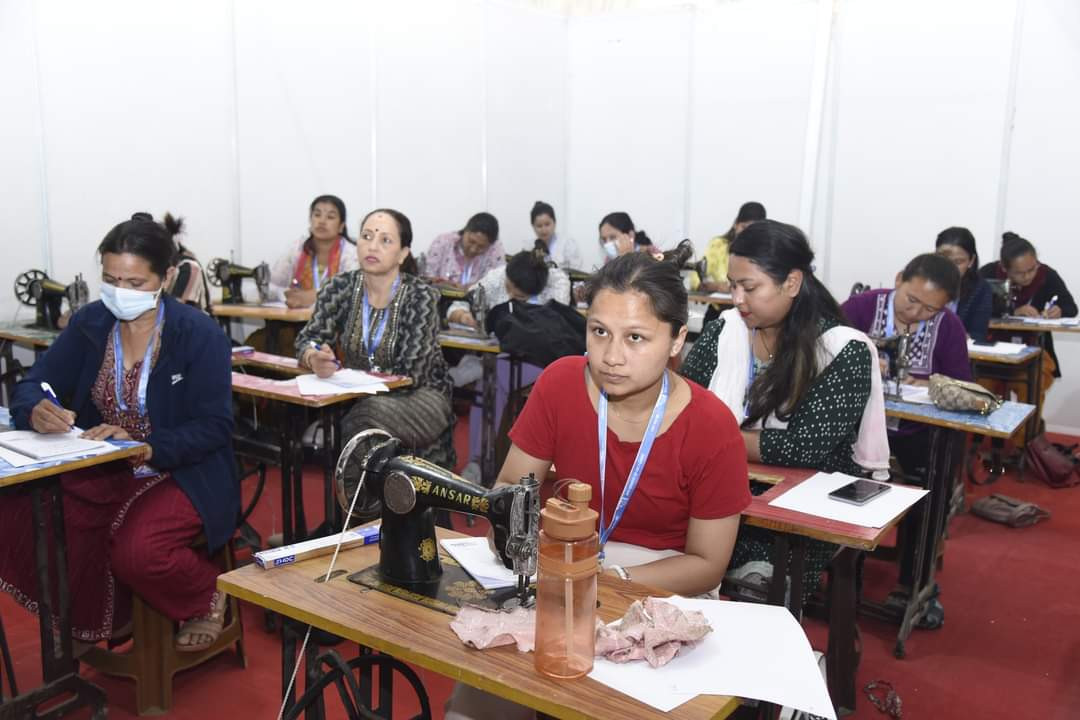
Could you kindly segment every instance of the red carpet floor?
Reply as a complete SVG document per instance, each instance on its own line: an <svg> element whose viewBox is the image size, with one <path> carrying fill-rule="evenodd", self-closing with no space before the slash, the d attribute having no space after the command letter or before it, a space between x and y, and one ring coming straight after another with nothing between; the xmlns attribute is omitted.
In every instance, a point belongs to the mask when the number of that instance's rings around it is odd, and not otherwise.
<svg viewBox="0 0 1080 720"><path fill-rule="evenodd" d="M908 643L906 660L892 658L896 628L862 618L863 660L857 677L860 687L873 679L892 682L903 701L905 719L1012 720L1016 719L1071 720L1080 717L1080 501L1080 487L1056 491L1007 476L991 487L969 488L969 498L999 492L1035 502L1052 511L1054 517L1029 529L1010 529L963 513L952 520L944 568L938 575L947 618L944 627L936 631L916 630ZM227 718L276 718L280 693L280 655L277 637L264 631L261 611L247 606L244 612L248 667L242 670L232 652L176 677L172 717L180 719ZM16 661L17 678L23 690L40 682L37 622L3 594L0 609ZM135 718L133 684L83 671L109 693L109 718ZM253 521L264 537L280 524L278 485L274 475ZM883 597L895 581L895 566L876 561L866 562L865 591L869 597ZM445 678L421 671L438 718L452 683ZM321 494L320 482L314 471L305 489L310 520L318 520ZM815 648L825 648L825 624L808 619L805 627ZM856 719L883 718L861 695ZM341 717L334 697L329 701L330 717ZM472 531L484 531L481 522ZM88 712L69 716L88 717Z"/></svg>

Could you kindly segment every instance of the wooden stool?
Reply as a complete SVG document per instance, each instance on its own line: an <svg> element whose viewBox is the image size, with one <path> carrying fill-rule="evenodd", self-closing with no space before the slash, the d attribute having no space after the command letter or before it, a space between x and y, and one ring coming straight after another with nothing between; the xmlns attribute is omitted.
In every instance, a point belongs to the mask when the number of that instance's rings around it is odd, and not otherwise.
<svg viewBox="0 0 1080 720"><path fill-rule="evenodd" d="M229 596L226 622L220 635L212 646L200 652L180 652L175 649L176 623L149 605L138 594L132 597L132 644L123 653L95 646L79 659L104 674L133 678L136 686L136 709L139 716L165 714L171 708L173 676L178 672L203 663L221 653L235 643L241 667L247 667L243 644L243 632L239 603L235 597ZM225 573L232 570L236 564L231 540L214 558ZM196 544L205 544L204 539Z"/></svg>

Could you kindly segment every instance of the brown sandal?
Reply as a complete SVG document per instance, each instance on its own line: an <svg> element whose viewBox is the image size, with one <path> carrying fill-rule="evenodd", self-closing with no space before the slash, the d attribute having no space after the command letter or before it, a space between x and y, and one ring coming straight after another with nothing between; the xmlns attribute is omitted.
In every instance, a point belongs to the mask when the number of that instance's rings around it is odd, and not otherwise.
<svg viewBox="0 0 1080 720"><path fill-rule="evenodd" d="M220 591L214 591L211 601L211 613L181 622L174 644L175 648L178 652L200 652L209 648L216 642L223 630L227 606L227 595ZM191 642L194 638L207 638L200 642Z"/></svg>

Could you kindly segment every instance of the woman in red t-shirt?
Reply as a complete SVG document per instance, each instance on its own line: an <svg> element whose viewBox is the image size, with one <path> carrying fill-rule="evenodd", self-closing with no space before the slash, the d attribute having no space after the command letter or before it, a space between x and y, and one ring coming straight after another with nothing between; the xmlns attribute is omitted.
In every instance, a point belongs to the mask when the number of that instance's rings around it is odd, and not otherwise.
<svg viewBox="0 0 1080 720"><path fill-rule="evenodd" d="M603 267L588 285L587 357L565 357L549 366L537 381L526 406L510 434L513 443L499 477L500 482L514 482L531 472L542 478L553 464L558 478L573 478L593 486L593 508L601 513L601 536L605 544L605 567L619 576L688 596L715 590L724 575L737 533L740 513L749 503L746 451L738 426L728 408L704 388L668 370L668 361L680 353L686 337L687 297L676 264L660 261L645 253L633 253L617 258ZM607 404L606 459L601 477L600 415ZM636 486L628 492L623 513L617 509L637 461L641 468ZM642 448L652 436L651 450Z"/></svg>

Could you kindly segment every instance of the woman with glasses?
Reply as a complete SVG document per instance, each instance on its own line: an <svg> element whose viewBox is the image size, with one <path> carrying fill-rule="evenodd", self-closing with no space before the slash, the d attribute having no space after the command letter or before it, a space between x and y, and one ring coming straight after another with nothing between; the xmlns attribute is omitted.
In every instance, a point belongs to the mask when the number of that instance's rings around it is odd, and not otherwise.
<svg viewBox="0 0 1080 720"><path fill-rule="evenodd" d="M999 260L983 266L978 273L987 280L1009 280L1011 314L1022 317L1057 319L1077 316L1077 305L1061 277L1053 268L1040 262L1035 248L1031 242L1013 232L1005 232ZM1049 387L1061 374L1054 349L1052 334L1047 333L1044 339L1046 351L1043 355L1040 407ZM1022 379L1014 382L1000 383L991 389L1002 394L1015 393L1020 401L1027 401L1027 385ZM1009 341L1018 336L1020 341L1030 345L1038 345L1038 334L1032 333L998 332L993 333L993 339Z"/></svg>
<svg viewBox="0 0 1080 720"><path fill-rule="evenodd" d="M929 376L936 373L962 380L972 380L964 324L947 306L956 299L960 284L960 275L955 265L943 255L928 253L916 257L898 274L894 288L874 290L851 297L841 306L850 324L876 340L903 334L911 336L907 353L909 384L927 384ZM903 472L913 480L925 482L927 475L926 459L929 442L927 426L915 423L889 421L889 445ZM908 514L902 522L898 544L901 549L899 587L889 597L888 604L904 604L912 586L915 549L914 534L917 530L917 514ZM924 629L937 629L944 623L944 608L935 597L917 624ZM882 360L882 373L888 373L888 362Z"/></svg>

